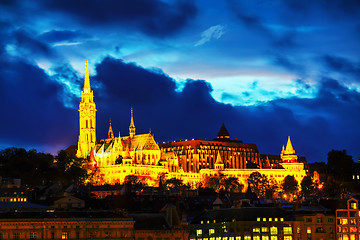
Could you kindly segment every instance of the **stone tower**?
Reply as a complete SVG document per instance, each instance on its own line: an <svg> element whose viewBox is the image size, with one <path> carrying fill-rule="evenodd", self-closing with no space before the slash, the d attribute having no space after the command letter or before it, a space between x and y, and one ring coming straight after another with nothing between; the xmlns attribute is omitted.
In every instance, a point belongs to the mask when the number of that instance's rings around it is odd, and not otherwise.
<svg viewBox="0 0 360 240"><path fill-rule="evenodd" d="M79 125L80 129L78 143L78 147L76 156L80 158L85 158L89 155L91 150L95 147L96 137L96 106L93 99L93 92L90 87L90 82L88 68L88 63L86 59L86 65L85 74L84 85L83 89L81 93L81 101L79 105Z"/></svg>

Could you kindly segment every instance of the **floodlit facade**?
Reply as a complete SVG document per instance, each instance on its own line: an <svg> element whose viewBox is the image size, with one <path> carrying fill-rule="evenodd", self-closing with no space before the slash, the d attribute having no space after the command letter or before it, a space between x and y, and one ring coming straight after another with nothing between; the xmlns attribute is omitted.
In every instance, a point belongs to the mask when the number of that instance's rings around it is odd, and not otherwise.
<svg viewBox="0 0 360 240"><path fill-rule="evenodd" d="M299 183L306 174L303 163L299 161L289 137L286 148L283 148L279 158L280 166L274 167L266 160L262 159L258 150L256 144L244 143L239 140L232 140L224 124L221 127L217 137L213 140L189 140L158 144L151 133L136 134L133 109L131 109L129 132L129 136L114 135L110 121L107 139L96 140L96 107L93 97L93 92L90 87L90 80L86 61L84 86L79 107L79 121L80 127L77 153L77 157L85 158L90 156L93 163L100 170L103 180L98 182L111 184L124 182L126 176L131 175L141 176L143 181L152 186L157 185L160 177L167 178L178 178L194 187L198 186L205 178L215 176L223 176L236 177L247 189L247 179L252 172L257 171L280 182L288 175L293 175Z"/></svg>

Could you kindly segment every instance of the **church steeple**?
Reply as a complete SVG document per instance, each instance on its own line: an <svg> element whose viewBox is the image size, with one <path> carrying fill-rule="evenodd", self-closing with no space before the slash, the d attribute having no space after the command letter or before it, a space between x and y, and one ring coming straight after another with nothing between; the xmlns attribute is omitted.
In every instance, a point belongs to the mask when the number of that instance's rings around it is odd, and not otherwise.
<svg viewBox="0 0 360 240"><path fill-rule="evenodd" d="M109 139L113 139L114 137L114 136L111 123L111 119L110 118L110 123L109 127L108 136L107 138Z"/></svg>
<svg viewBox="0 0 360 240"><path fill-rule="evenodd" d="M84 83L83 92L88 93L91 91L90 84L89 74L88 67L88 60L86 60L86 64L85 75Z"/></svg>
<svg viewBox="0 0 360 240"><path fill-rule="evenodd" d="M90 154L91 150L95 147L96 137L96 106L93 100L93 92L90 87L90 81L88 69L88 63L86 59L85 75L83 91L81 91L81 101L79 105L79 125L80 129L79 134L78 147L76 156L80 158L86 158Z"/></svg>
<svg viewBox="0 0 360 240"><path fill-rule="evenodd" d="M135 127L133 117L133 110L131 107L131 120L129 128L129 135L131 138L134 137L135 133Z"/></svg>

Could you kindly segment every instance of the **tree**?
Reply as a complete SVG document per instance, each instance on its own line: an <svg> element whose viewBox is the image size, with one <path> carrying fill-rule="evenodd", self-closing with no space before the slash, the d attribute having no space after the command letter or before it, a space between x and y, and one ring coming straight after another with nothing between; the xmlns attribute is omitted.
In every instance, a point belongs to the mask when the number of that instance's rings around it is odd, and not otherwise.
<svg viewBox="0 0 360 240"><path fill-rule="evenodd" d="M292 175L287 175L284 180L283 185L282 183L282 188L283 192L288 193L296 193L298 190L298 183L294 176Z"/></svg>
<svg viewBox="0 0 360 240"><path fill-rule="evenodd" d="M225 191L231 193L229 194L236 192L241 192L243 188L243 185L239 183L238 178L234 177L228 177L224 179L224 183Z"/></svg>
<svg viewBox="0 0 360 240"><path fill-rule="evenodd" d="M333 150L328 153L328 162L327 164L331 173L332 173L335 179L342 180L350 180L352 176L353 172L355 168L355 164L352 158L352 156L348 155L347 156L346 150L341 150L343 151L337 150Z"/></svg>
<svg viewBox="0 0 360 240"><path fill-rule="evenodd" d="M146 186L146 178L144 177L139 176L135 175L127 175L124 180L124 183L127 184L131 185L135 187L141 188L145 186Z"/></svg>
<svg viewBox="0 0 360 240"><path fill-rule="evenodd" d="M172 189L180 189L184 184L183 185L183 180L176 178L169 178L171 179L167 179L164 183L164 187L169 190Z"/></svg>
<svg viewBox="0 0 360 240"><path fill-rule="evenodd" d="M307 196L312 194L315 193L316 188L314 183L310 175L306 175L302 180L300 186L301 184L301 190L304 195Z"/></svg>
<svg viewBox="0 0 360 240"><path fill-rule="evenodd" d="M223 182L220 176L207 176L204 180L204 185L205 187L214 189L217 192L221 191L219 190L226 188L223 186Z"/></svg>
<svg viewBox="0 0 360 240"><path fill-rule="evenodd" d="M260 198L265 198L267 187L268 189L269 183L269 182L266 176L256 171L251 173L247 180L249 184L250 189Z"/></svg>
<svg viewBox="0 0 360 240"><path fill-rule="evenodd" d="M294 176L292 175L287 175L284 180L282 184L282 190L284 194L283 196L287 201L292 202L299 200L298 191L298 183Z"/></svg>

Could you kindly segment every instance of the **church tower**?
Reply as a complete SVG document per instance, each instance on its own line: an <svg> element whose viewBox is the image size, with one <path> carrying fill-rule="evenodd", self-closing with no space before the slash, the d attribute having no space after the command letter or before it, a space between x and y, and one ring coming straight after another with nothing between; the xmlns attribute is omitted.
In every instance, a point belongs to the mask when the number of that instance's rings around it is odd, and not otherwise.
<svg viewBox="0 0 360 240"><path fill-rule="evenodd" d="M130 138L133 138L135 135L135 127L133 117L133 110L131 107L131 120L129 128L129 134Z"/></svg>
<svg viewBox="0 0 360 240"><path fill-rule="evenodd" d="M90 82L88 68L88 62L86 59L86 64L84 84L83 90L81 92L81 101L79 105L79 124L80 130L78 142L78 148L76 156L80 158L85 158L89 155L91 150L95 147L96 137L96 106L93 100L93 92L90 87Z"/></svg>

